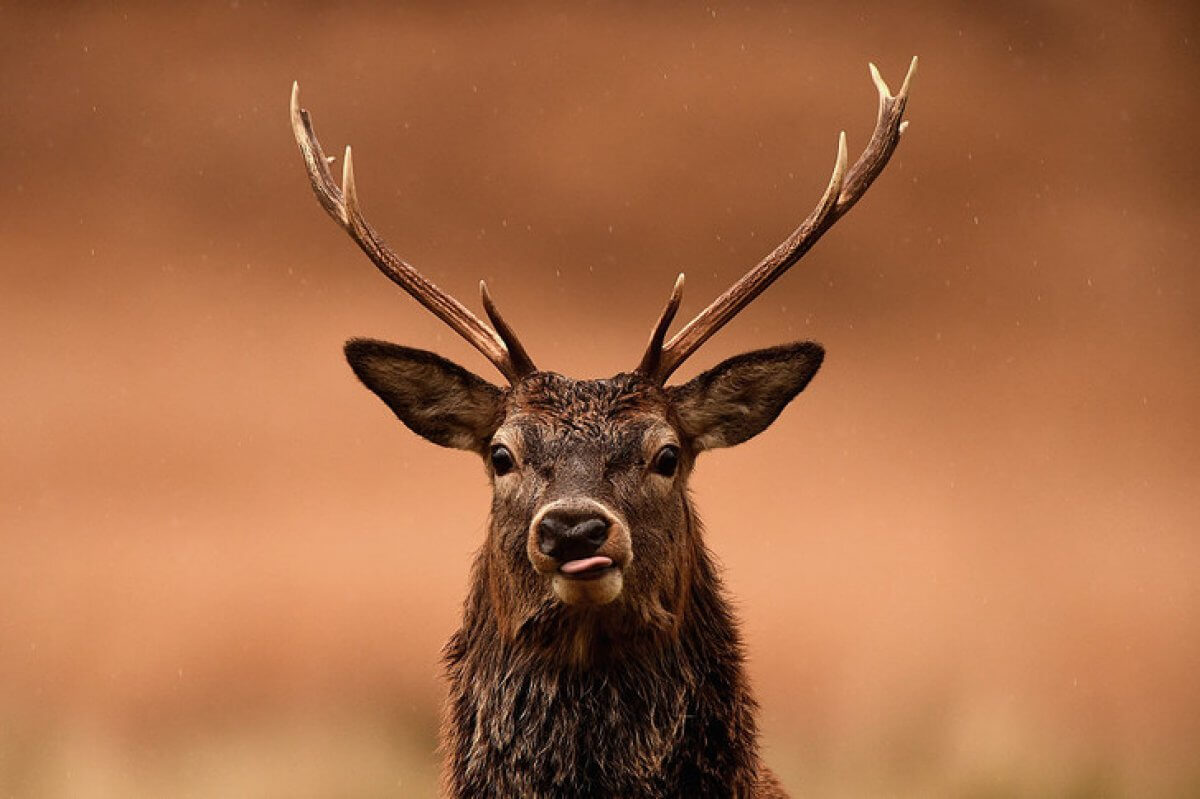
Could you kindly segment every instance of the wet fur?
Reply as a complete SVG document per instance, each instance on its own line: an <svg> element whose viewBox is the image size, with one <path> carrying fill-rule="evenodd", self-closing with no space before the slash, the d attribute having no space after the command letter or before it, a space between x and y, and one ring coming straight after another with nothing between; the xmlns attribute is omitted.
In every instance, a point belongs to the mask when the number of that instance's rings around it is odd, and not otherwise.
<svg viewBox="0 0 1200 799"><path fill-rule="evenodd" d="M487 586L488 557L479 557L462 628L450 639L445 655L450 685L449 712L443 732L449 794L464 797L537 797L541 799L587 797L784 797L759 761L754 717L756 708L745 681L739 635L707 555L700 551L688 599L673 630L647 626L636 606L580 611L547 601L509 638L503 635ZM588 654L580 662L573 640L586 635Z"/></svg>

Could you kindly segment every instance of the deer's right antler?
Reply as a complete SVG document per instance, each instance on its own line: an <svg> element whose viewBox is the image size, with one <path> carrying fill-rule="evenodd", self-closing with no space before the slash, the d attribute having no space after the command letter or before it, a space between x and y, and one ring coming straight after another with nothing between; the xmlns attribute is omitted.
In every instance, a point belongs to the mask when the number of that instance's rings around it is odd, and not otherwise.
<svg viewBox="0 0 1200 799"><path fill-rule="evenodd" d="M665 333L680 303L682 286L682 274L651 336L650 343L636 371L661 384L698 348L801 258L825 232L857 202L888 163L907 125L902 119L917 61L914 57L898 93L893 96L873 63L869 65L871 75L879 93L879 107L876 125L867 147L848 172L845 132L840 135L837 158L832 177L823 197L806 219L785 241L699 314L664 345Z"/></svg>
<svg viewBox="0 0 1200 799"><path fill-rule="evenodd" d="M310 181L318 200L328 213L353 239L382 273L452 328L477 349L513 384L536 371L536 367L510 327L498 312L484 282L480 283L481 300L494 329L485 324L454 298L441 290L392 251L363 217L357 199L350 146L345 149L342 184L340 190L328 168L333 159L325 155L315 134L308 112L300 107L298 83L293 83L290 108L293 131L305 161Z"/></svg>

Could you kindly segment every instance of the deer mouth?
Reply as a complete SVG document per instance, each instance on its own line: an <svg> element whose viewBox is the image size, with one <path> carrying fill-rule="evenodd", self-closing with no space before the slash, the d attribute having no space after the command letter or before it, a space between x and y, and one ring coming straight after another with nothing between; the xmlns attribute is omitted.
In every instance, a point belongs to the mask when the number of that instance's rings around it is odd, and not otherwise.
<svg viewBox="0 0 1200 799"><path fill-rule="evenodd" d="M593 556L587 558L568 561L562 564L559 568L560 574L572 580L590 580L602 577L615 567L611 558L604 556Z"/></svg>
<svg viewBox="0 0 1200 799"><path fill-rule="evenodd" d="M621 567L611 557L598 555L564 561L552 572L551 590L560 601L568 605L585 606L599 606L613 601L621 594L623 587L623 575Z"/></svg>

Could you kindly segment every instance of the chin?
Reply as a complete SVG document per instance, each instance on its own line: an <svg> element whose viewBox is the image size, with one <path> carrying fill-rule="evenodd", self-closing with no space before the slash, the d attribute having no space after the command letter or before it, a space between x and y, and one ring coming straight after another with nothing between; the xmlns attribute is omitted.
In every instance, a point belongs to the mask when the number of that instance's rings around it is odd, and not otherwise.
<svg viewBox="0 0 1200 799"><path fill-rule="evenodd" d="M577 606L595 606L607 604L613 601L621 594L623 587L623 574L619 568L611 567L599 576L582 579L568 577L558 573L553 576L551 585L554 595L565 604Z"/></svg>

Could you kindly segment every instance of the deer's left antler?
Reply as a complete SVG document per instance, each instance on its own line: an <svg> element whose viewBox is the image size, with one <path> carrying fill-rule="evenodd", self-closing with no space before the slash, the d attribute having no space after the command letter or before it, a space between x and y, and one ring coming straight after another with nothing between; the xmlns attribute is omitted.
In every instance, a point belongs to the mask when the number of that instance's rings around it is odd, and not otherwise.
<svg viewBox="0 0 1200 799"><path fill-rule="evenodd" d="M908 124L903 118L911 81L918 65L914 56L898 93L893 96L873 63L869 65L870 73L879 93L879 108L875 128L866 148L848 171L845 132L840 134L836 162L828 187L816 207L796 230L773 251L664 344L665 333L679 305L683 283L681 275L653 332L647 350L636 370L661 384L694 352L802 257L824 233L836 223L863 195L886 166Z"/></svg>

